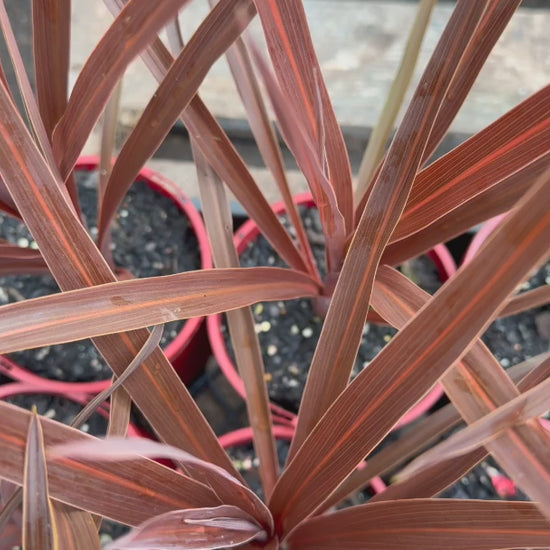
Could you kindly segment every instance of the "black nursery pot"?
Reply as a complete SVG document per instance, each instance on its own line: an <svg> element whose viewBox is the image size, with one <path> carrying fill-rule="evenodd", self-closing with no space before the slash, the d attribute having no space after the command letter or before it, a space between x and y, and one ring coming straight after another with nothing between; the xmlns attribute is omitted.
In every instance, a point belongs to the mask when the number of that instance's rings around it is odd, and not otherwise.
<svg viewBox="0 0 550 550"><path fill-rule="evenodd" d="M245 396L244 384L239 375L233 359L229 351L222 329L223 322L221 314L208 317L207 322L208 331L211 347L222 372L233 387L241 396ZM440 281L444 281L456 271L456 266L448 250L443 245L439 245L427 255L435 266ZM443 393L441 386L437 385L405 415L397 427L401 427L413 421L426 412L439 400ZM234 239L237 250L240 256L252 242L256 241L261 232L253 220L248 220L236 233ZM276 421L284 424L293 423L294 415L284 403L276 404L272 403L271 407ZM308 208L315 208L315 204L310 193L295 196L296 204ZM286 211L284 203L280 202L271 207L277 215L283 215Z"/></svg>
<svg viewBox="0 0 550 550"><path fill-rule="evenodd" d="M164 350L168 358L184 383L190 384L202 371L210 353L204 318L193 318L186 321ZM210 247L203 221L199 213L183 192L172 183L150 169L143 168L135 181L143 182L155 192L170 199L182 216L187 218L189 227L198 243L198 253L199 261L196 269L212 268ZM16 381L32 384L36 386L42 384L49 389L56 388L60 391L93 394L98 393L110 385L110 373L105 379L89 381L59 381L43 377L11 359L1 356L0 361L0 372ZM81 157L75 167L76 172L92 172L98 170L99 160L97 156Z"/></svg>

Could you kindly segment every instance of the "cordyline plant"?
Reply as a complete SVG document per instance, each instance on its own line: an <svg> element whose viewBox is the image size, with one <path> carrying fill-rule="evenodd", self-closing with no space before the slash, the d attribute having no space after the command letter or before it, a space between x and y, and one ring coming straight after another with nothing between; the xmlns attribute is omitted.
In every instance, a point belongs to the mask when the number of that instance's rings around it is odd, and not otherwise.
<svg viewBox="0 0 550 550"><path fill-rule="evenodd" d="M70 0L33 0L36 96L29 86L2 1L0 19L18 76L26 114L19 113L2 71L0 75L0 208L24 221L39 246L39 253L2 242L1 263L4 273L48 267L62 293L0 307L0 354L91 337L118 379L109 435L104 441L6 403L0 403L0 475L12 496L1 514L2 541L22 541L25 548L100 548L97 526L103 516L137 528L111 548L255 548L330 549L363 548L483 549L550 546L550 437L537 418L548 410L549 359L541 356L506 372L479 338L492 319L549 301L548 289L515 297L514 290L550 253L550 85L440 159L427 164L520 1L516 0L459 0L386 153L384 148L410 75L433 1L421 1L404 60L354 185L343 139L317 61L301 0L219 0L185 46L175 18L186 0L103 0L116 18L91 55L67 98ZM216 269L138 280L117 280L110 261L102 255L112 217L143 164L154 153L178 117L189 130ZM262 502L246 485L158 345L159 332L146 329L172 320L226 312L247 396L247 403L266 501ZM326 316L307 382L286 467L279 471L260 351L248 306L256 302L307 297L326 307ZM71 173L85 142L113 96L128 64L140 54L160 85L102 184L98 246L88 235L80 219ZM298 238L294 242L270 208L240 156L196 92L213 63L226 53L260 150L286 202ZM479 253L431 297L397 271L395 266L495 215L510 212ZM306 178L319 211L326 243L327 276L321 280L289 191L278 143L266 112L260 80L269 97L281 133ZM490 452L533 502L458 501L433 498L480 462ZM233 192L290 268L240 268L232 240L225 185ZM395 424L440 379L451 402L358 468ZM400 332L350 384L350 375L369 307ZM365 504L334 511L334 506L374 476L395 470L464 419L468 426L409 465L391 486ZM131 400L139 407L163 443L123 439ZM255 16L260 19L272 64L244 33ZM8 514L22 493L13 486L23 486L21 529ZM179 469L170 469L150 459L165 456L177 462ZM157 36L166 26L172 54Z"/></svg>

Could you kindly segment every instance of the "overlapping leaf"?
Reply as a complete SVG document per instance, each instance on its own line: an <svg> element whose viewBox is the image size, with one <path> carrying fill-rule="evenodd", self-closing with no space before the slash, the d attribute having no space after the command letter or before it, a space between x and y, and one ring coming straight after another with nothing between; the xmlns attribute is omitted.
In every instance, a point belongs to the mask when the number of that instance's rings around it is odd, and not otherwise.
<svg viewBox="0 0 550 550"><path fill-rule="evenodd" d="M152 156L195 94L211 66L237 38L255 15L253 0L221 0L202 23L170 68L120 152L106 187L99 216L99 242L105 235L105 231L126 193L134 181L144 163Z"/></svg>
<svg viewBox="0 0 550 550"><path fill-rule="evenodd" d="M5 6L4 1L0 2L0 22L6 43L15 71L16 78L19 89L28 118L36 140L42 152L52 167L56 167L53 161L53 154L46 130L43 123L39 109L27 73Z"/></svg>
<svg viewBox="0 0 550 550"><path fill-rule="evenodd" d="M167 458L180 462L193 478L199 479L219 497L222 503L235 506L249 514L271 534L273 529L273 521L270 513L258 496L223 469L205 461L199 459L179 449L147 439L136 439L111 438L101 441L76 442L55 447L51 451L55 456L70 457L85 459L93 462L98 461L114 461L127 460L140 456Z"/></svg>
<svg viewBox="0 0 550 550"><path fill-rule="evenodd" d="M276 74L283 92L288 98L294 114L302 123L313 142L320 145L319 155L316 160L323 168L326 161L328 175L336 196L339 211L343 217L348 231L353 227L353 201L350 166L341 130L329 98L311 38L303 5L299 0L269 0L256 2L257 7ZM322 117L317 116L316 110L320 110Z"/></svg>
<svg viewBox="0 0 550 550"><path fill-rule="evenodd" d="M262 55L257 49L252 48L256 63L261 73L279 125L280 130L289 148L293 153L301 170L305 176L315 201L325 236L327 265L328 272L334 274L341 268L346 235L345 220L338 207L337 197L325 169L325 163L316 159L318 146L307 133L305 128L300 122L300 116L294 111L293 106L280 88Z"/></svg>
<svg viewBox="0 0 550 550"><path fill-rule="evenodd" d="M519 391L511 381L498 362L482 342L476 342L460 362L443 377L442 382L448 395L468 422L472 422L519 395ZM550 509L546 496L549 486L550 463L547 458L550 438L545 430L536 422L530 422L527 426L509 424L510 431L500 433L496 430L494 441L487 442L486 448L493 453L524 490L535 499L540 501L540 505L547 515ZM394 326L401 327L420 309L429 298L428 294L421 290L396 271L382 266L379 271L380 279L380 296L375 296L374 305ZM525 460L532 464L529 473L525 474ZM529 394L538 390L534 388L527 393L525 398L529 401ZM532 405L540 406L535 394ZM517 448L521 448L522 459L518 459ZM480 445L474 445L463 452L474 450ZM443 460L447 460L453 456L442 455ZM546 370L546 364L539 365L541 370ZM506 453L505 448L510 446L510 451Z"/></svg>
<svg viewBox="0 0 550 550"><path fill-rule="evenodd" d="M369 138L367 146L362 158L357 178L357 183L355 193L356 202L361 203L373 180L377 167L382 159L386 145L395 126L396 119L403 102L405 94L410 84L421 47L436 0L421 0L418 5L415 19L403 51L403 55L397 72L392 84L377 122Z"/></svg>
<svg viewBox="0 0 550 550"><path fill-rule="evenodd" d="M255 450L260 462L259 468L264 494L270 495L278 476L279 464L272 429L272 422L269 405L269 400L265 380L265 373L260 345L255 329L253 317L249 307L228 312L227 317L229 332L235 352L236 362L245 387L247 411L254 438ZM199 150L192 145L196 166L207 231L211 242L214 264L219 268L230 268L240 266L232 235L233 224L229 205L223 184L210 167Z"/></svg>
<svg viewBox="0 0 550 550"><path fill-rule="evenodd" d="M295 230L301 250L305 253L310 273L315 274L317 273L310 245L295 203L292 196L287 179L282 155L273 126L270 120L257 78L254 72L246 44L244 38L239 38L232 47L227 50L226 55L234 80L246 110L248 119L259 150L278 187L285 204L285 209Z"/></svg>
<svg viewBox="0 0 550 550"><path fill-rule="evenodd" d="M151 4L150 0L129 0L119 16L103 36L83 67L75 83L66 109L53 134L53 145L54 155L63 179L67 178L74 166L83 147L117 83L120 79L129 63L145 48L151 43L161 29L188 0L169 0Z"/></svg>
<svg viewBox="0 0 550 550"><path fill-rule="evenodd" d="M69 291L7 305L0 308L0 353L93 337L140 328L176 320L213 314L250 305L259 301L292 299L304 296L314 296L317 292L317 285L305 274L279 268L259 268L253 269L240 268L195 271L160 277L128 280L100 285L85 289Z"/></svg>
<svg viewBox="0 0 550 550"><path fill-rule="evenodd" d="M448 241L475 226L500 214L507 212L533 185L536 180L550 165L550 153L547 153L517 172L485 190L471 199L447 213L428 226L404 239L391 244L385 249L382 262L392 265L397 265L408 259L413 258L429 250L439 243Z"/></svg>
<svg viewBox="0 0 550 550"><path fill-rule="evenodd" d="M233 506L224 505L214 508L175 511L159 516L147 521L129 534L109 545L110 550L127 550L147 549L153 547L171 548L183 550L202 550L230 548L240 546L247 542L257 539L265 538L265 533L253 518L238 508Z"/></svg>
<svg viewBox="0 0 550 550"><path fill-rule="evenodd" d="M350 245L342 271L338 280L311 366L301 405L296 435L291 446L291 456L295 453L315 424L347 384L359 346L368 310L370 296L378 262L406 203L431 127L463 51L476 27L478 17L483 8L483 3L472 4L459 2L426 69L401 125L392 143L385 163L375 183L359 225Z"/></svg>
<svg viewBox="0 0 550 550"><path fill-rule="evenodd" d="M26 224L38 245L45 260L62 291L117 281L77 217L62 184L55 176L36 147L4 88L0 86L0 172ZM234 468L205 419L161 350L157 347L140 370L127 381L126 389L160 436L167 441L191 451L198 456L205 457L233 472ZM97 339L95 343L115 373L120 375L145 343L149 332L143 330L121 335L114 334ZM165 407L158 407L158 402L165 402Z"/></svg>
<svg viewBox="0 0 550 550"><path fill-rule="evenodd" d="M301 550L349 550L359 548L367 548L374 550L400 550L404 548L421 548L425 550L462 550L466 548L484 549L530 547L547 547L550 543L550 525L532 503L481 501L439 500L417 500L370 504L349 508L330 515L308 520L294 531L289 538L290 543Z"/></svg>
<svg viewBox="0 0 550 550"><path fill-rule="evenodd" d="M447 131L467 96L493 48L521 2L521 0L486 1L487 7L481 19L477 30L466 50L433 127L423 158L427 161Z"/></svg>
<svg viewBox="0 0 550 550"><path fill-rule="evenodd" d="M547 86L520 104L489 126L418 174L404 212L392 236L392 241L400 240L430 224L448 212L532 163L550 150L550 86Z"/></svg>
<svg viewBox="0 0 550 550"><path fill-rule="evenodd" d="M372 501L393 500L407 498L430 497L435 496L456 482L487 456L487 451L481 448L460 457L440 462L435 466L425 469L405 480L391 485L384 492L373 497ZM550 369L547 361L548 355L546 354L524 362L524 367L534 367L519 382L518 386L520 391L524 391L550 376ZM518 375L523 374L518 370Z"/></svg>
<svg viewBox="0 0 550 550"><path fill-rule="evenodd" d="M550 173L545 173L534 188L500 226L485 245L483 254L479 254L442 287L436 295L390 342L371 363L368 369L363 370L338 398L319 422L283 473L271 499L270 506L279 522L278 528L286 533L308 515L352 472L407 410L428 391L449 366L461 358L471 343L491 321L498 311L501 303L530 270L549 252L550 214L546 206L550 198ZM533 496L545 500L543 484L537 492L533 487ZM469 301L459 300L463 296L469 296Z"/></svg>
<svg viewBox="0 0 550 550"><path fill-rule="evenodd" d="M182 115L181 119L208 162L227 185L250 216L256 220L262 233L287 263L295 269L307 271L307 264L264 197L243 160L232 145L229 139L214 117L196 94ZM158 38L142 56L149 69L158 82L162 82L174 59ZM112 14L117 15L123 7L122 0L103 0Z"/></svg>
<svg viewBox="0 0 550 550"><path fill-rule="evenodd" d="M52 498L130 525L136 525L157 514L179 509L219 505L220 501L208 487L146 458L136 458L126 462L123 469L112 463L97 464L65 458L61 459L48 459L48 481L49 493ZM24 479L23 468L27 430L32 413L0 401L0 410L3 420L3 427L0 433L0 467L4 478L21 485ZM90 436L47 419L41 419L46 449L55 444L82 441L97 441ZM110 495L117 498L105 498L106 493Z"/></svg>
<svg viewBox="0 0 550 550"><path fill-rule="evenodd" d="M448 404L417 423L397 440L374 454L366 463L347 478L344 482L316 512L319 513L343 500L348 495L365 487L374 476L387 474L395 470L402 464L415 457L438 438L458 425L462 420L461 415L452 404ZM417 481L400 483L401 487L392 485L385 490L383 495L376 495L375 500L391 500L395 498L406 498L435 496L455 479L462 477L461 472L467 472L478 460L474 460L469 467L466 461L453 461L453 467L448 467L448 462L439 465L441 472L431 470L424 487ZM550 375L550 363L546 369L543 364L547 358L547 353L512 367L507 371L515 382L519 382L518 387L520 391L525 391ZM442 474L448 473L448 481L443 481ZM411 486L412 491L403 485ZM476 452L473 456L477 457L480 453ZM438 488L431 492L433 487ZM379 274L383 271L382 267Z"/></svg>
<svg viewBox="0 0 550 550"><path fill-rule="evenodd" d="M550 410L550 405L548 401L548 390L550 386L550 378L535 387L513 399L454 435L429 451L425 453L409 466L401 475L406 477L437 462L465 454L474 450L491 440L500 436L503 431L524 423L535 417L540 416Z"/></svg>

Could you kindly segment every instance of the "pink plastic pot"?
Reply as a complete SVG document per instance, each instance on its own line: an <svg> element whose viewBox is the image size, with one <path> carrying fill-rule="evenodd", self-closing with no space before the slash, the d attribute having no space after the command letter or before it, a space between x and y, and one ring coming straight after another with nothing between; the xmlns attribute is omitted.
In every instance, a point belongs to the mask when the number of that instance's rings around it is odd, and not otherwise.
<svg viewBox="0 0 550 550"><path fill-rule="evenodd" d="M166 355L185 384L190 384L200 373L203 369L210 353L204 318L199 317L187 320L182 330L165 350ZM201 259L201 268L205 269L213 267L208 237L201 216L192 203L177 186L159 174L147 168L143 168L136 179L147 182L150 188L171 199L182 213L188 218L198 240ZM4 357L0 357L0 372L15 380L43 387L45 391L49 392L56 389L60 392L82 392L92 394L98 393L110 385L110 380L77 383L67 382L60 382L39 377L26 368ZM75 169L79 171L94 171L98 169L99 163L99 157L95 156L80 157Z"/></svg>
<svg viewBox="0 0 550 550"><path fill-rule="evenodd" d="M88 403L89 399L88 395L74 391L57 391L54 389L44 389L43 385L35 385L17 382L0 385L0 400L19 395L46 394L60 397L67 399L84 406ZM140 429L130 423L128 427L127 436L135 438L145 436ZM97 412L99 414L105 418L108 418L109 405L104 402Z"/></svg>
<svg viewBox="0 0 550 550"><path fill-rule="evenodd" d="M485 223L475 235L470 244L466 252L462 261L463 264L468 264L482 246L490 235L501 222L506 215L507 214L502 214L491 219Z"/></svg>
<svg viewBox="0 0 550 550"><path fill-rule="evenodd" d="M247 427L222 435L219 439L222 446L226 450L233 447L252 444L253 440L253 433L252 428ZM274 436L277 440L290 442L294 436L295 430L294 426L274 425L273 430ZM386 485L380 477L375 477L370 482L370 486L375 494L381 493L386 489Z"/></svg>
<svg viewBox="0 0 550 550"><path fill-rule="evenodd" d="M244 398L245 394L244 384L230 356L221 330L222 320L221 314L207 317L208 333L212 350L222 371L233 388ZM395 428L396 429L412 422L426 412L440 399L444 392L441 385L437 384L429 393L403 416ZM445 281L456 272L456 265L449 251L444 245L440 244L428 253L438 269L441 281ZM253 220L248 219L235 234L234 240L237 251L240 255L251 242L255 240L260 234L259 228ZM296 422L295 415L275 404L271 404L274 421L281 424L293 426ZM311 194L303 193L295 196L295 202L300 205L304 205L308 207L316 207ZM284 202L279 202L272 206L273 211L278 215L283 214L286 210Z"/></svg>

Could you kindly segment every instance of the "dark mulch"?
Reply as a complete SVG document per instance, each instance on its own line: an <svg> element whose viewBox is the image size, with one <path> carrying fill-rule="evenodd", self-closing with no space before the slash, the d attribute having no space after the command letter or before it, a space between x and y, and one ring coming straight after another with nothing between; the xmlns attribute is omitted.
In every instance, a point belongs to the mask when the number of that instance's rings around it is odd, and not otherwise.
<svg viewBox="0 0 550 550"><path fill-rule="evenodd" d="M444 498L467 499L502 500L525 501L529 499L507 476L494 459L489 456L455 484L443 492L440 496ZM496 489L500 488L500 492Z"/></svg>
<svg viewBox="0 0 550 550"><path fill-rule="evenodd" d="M489 348L498 359L503 367L507 368L539 354L544 353L550 350L550 305L535 309L502 319L497 319L486 331L482 338ZM550 261L544 265L525 283L520 288L520 293L550 284Z"/></svg>
<svg viewBox="0 0 550 550"><path fill-rule="evenodd" d="M243 477L250 489L254 491L263 501L264 499L264 494L260 479L259 468L259 461L255 453L252 443L251 444L228 448L227 452L236 468ZM276 440L277 451L281 467L285 464L286 458L288 454L290 443L284 440Z"/></svg>
<svg viewBox="0 0 550 550"><path fill-rule="evenodd" d="M256 304L252 309L264 360L269 395L274 402L293 412L297 412L307 377L308 372L321 331L323 320L315 311L312 300L304 298L295 300L264 303ZM354 376L365 368L395 334L396 330L387 326L368 323L364 326L363 335L354 370ZM257 239L250 244L240 256L242 267L265 266L288 267L261 234ZM308 237L312 245L313 254L323 276L325 272L324 240L317 210L300 207L300 211ZM440 286L438 270L429 258L423 257L409 263L406 267L406 273L431 294ZM231 356L234 358L225 323L222 329ZM288 225L286 217L282 217L283 221Z"/></svg>
<svg viewBox="0 0 550 550"><path fill-rule="evenodd" d="M186 216L182 215L173 201L153 190L145 182L136 182L129 191L120 208L113 223L112 251L116 265L127 269L136 277L147 277L171 274L200 268L200 258L197 239ZM12 360L47 378L66 381L93 381L109 378L111 371L91 341L83 341L23 351L8 355ZM0 305L59 292L55 279L48 275L42 276L23 275L0 278ZM86 223L92 236L96 238L97 198L97 172L77 172L78 189ZM0 214L0 237L23 246L36 247L36 243L23 224L7 216ZM177 321L165 325L162 343L164 347L175 338L185 322Z"/></svg>

